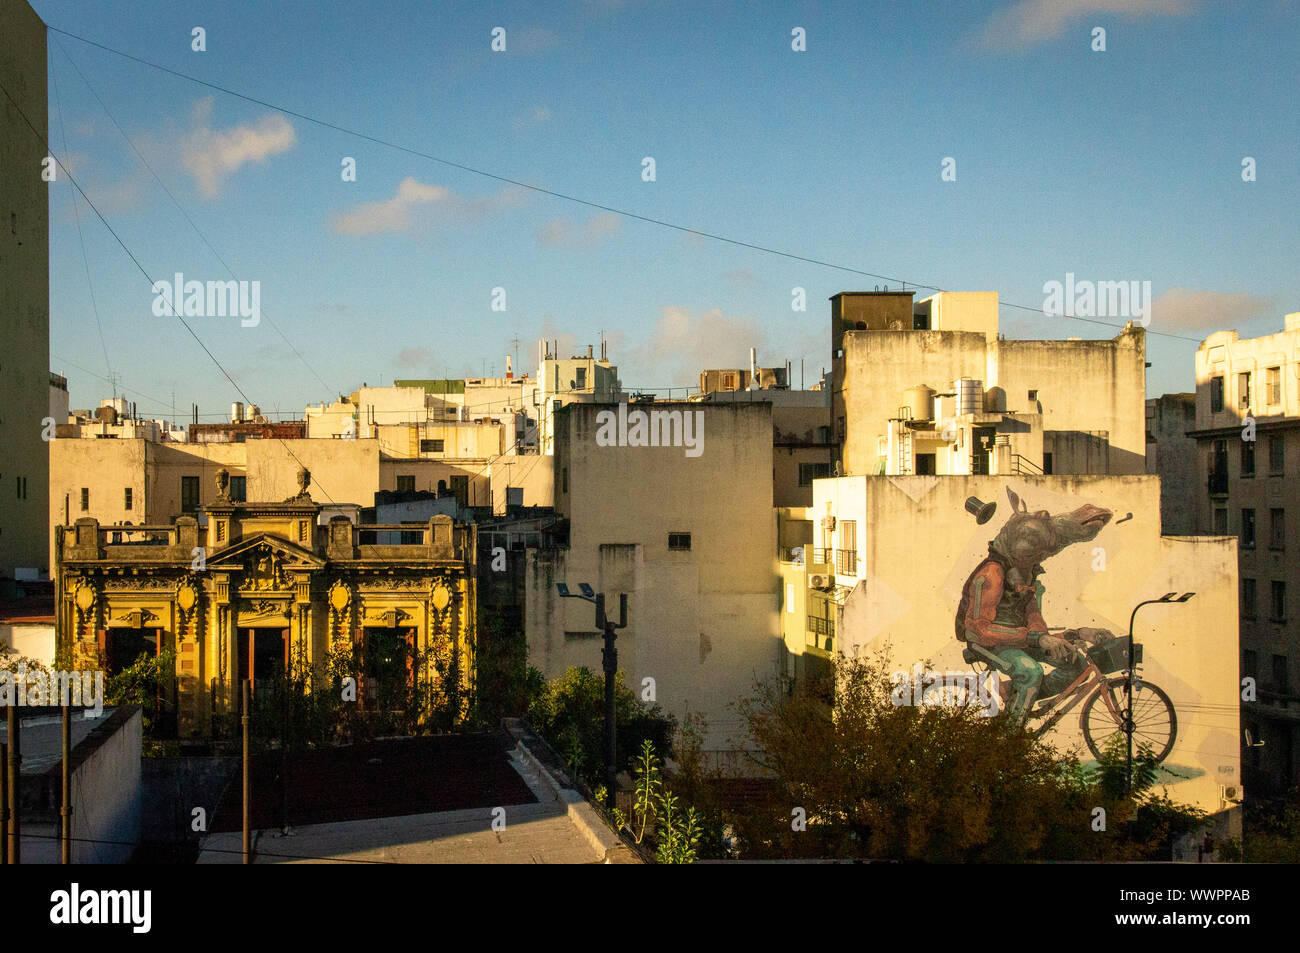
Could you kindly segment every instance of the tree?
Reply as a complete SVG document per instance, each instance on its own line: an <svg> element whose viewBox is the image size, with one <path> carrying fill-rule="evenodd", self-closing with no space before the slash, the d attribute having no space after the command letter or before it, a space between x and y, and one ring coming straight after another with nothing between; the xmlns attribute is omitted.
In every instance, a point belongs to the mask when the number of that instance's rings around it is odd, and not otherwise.
<svg viewBox="0 0 1300 953"><path fill-rule="evenodd" d="M1123 762L1110 753L1097 768L1084 768L1074 756L1063 756L1010 717L987 717L974 706L894 704L887 648L871 658L837 660L829 682L791 697L769 685L741 707L761 761L775 779L765 800L733 818L747 856L864 857L943 862L1019 862L1042 859L1132 859L1167 856L1172 838L1202 822L1204 814L1151 793L1157 773L1150 753L1140 756L1133 795L1123 790Z"/></svg>
<svg viewBox="0 0 1300 953"><path fill-rule="evenodd" d="M548 683L530 705L528 717L534 729L553 746L579 778L592 787L602 782L604 771L604 677L584 667L575 667ZM620 771L627 770L629 762L647 738L666 756L671 756L671 743L676 727L675 719L665 714L658 705L644 706L624 683L623 672L618 672L615 686L616 730L616 763Z"/></svg>

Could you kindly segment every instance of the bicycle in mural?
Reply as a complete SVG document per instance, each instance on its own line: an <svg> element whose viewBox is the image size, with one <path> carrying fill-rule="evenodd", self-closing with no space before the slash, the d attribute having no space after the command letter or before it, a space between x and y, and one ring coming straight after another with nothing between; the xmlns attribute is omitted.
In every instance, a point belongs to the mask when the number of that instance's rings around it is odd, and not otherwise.
<svg viewBox="0 0 1300 953"><path fill-rule="evenodd" d="M1072 545L1090 543L1111 522L1112 511L1086 502L1069 513L1033 510L1009 487L1005 490L1013 512L989 544L988 553L973 569L963 587L955 618L955 636L963 645L963 658L969 663L986 665L985 678L999 672L1000 696L1013 717L1039 723L1035 733L1042 736L1081 703L1080 726L1089 749L1098 759L1113 737L1131 733L1135 743L1149 745L1159 763L1171 753L1177 734L1176 713L1165 691L1133 674L1131 700L1129 696L1130 637L1118 638L1106 628L1050 628L1042 616L1044 563ZM965 507L981 526L990 520L997 506L971 496ZM1141 661L1140 645L1133 645L1133 665Z"/></svg>
<svg viewBox="0 0 1300 953"><path fill-rule="evenodd" d="M1125 636L1090 645L1073 634L1078 630L1066 630L1062 633L1082 670L1063 692L1036 701L1023 715L1027 722L1035 723L1034 734L1041 737L1081 704L1080 727L1089 750L1097 759L1115 737L1124 738L1129 729L1128 674L1129 637ZM1163 762L1173 750L1177 734L1176 711L1167 693L1158 686L1135 675L1133 679L1132 716L1131 726L1135 745L1148 744L1157 764ZM987 649L972 644L962 653L965 661L983 667L986 677L996 672L1010 676L1009 665ZM1134 664L1142 660L1142 644L1133 645Z"/></svg>

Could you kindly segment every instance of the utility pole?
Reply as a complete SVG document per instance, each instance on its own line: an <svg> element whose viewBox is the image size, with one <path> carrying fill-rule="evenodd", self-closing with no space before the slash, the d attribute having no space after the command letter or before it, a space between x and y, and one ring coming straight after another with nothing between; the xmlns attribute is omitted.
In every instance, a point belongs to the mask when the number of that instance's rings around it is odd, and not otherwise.
<svg viewBox="0 0 1300 953"><path fill-rule="evenodd" d="M60 813L61 819L61 863L65 865L71 864L71 814L71 770L70 765L71 743L71 708L63 704L61 713L62 719L62 797Z"/></svg>
<svg viewBox="0 0 1300 953"><path fill-rule="evenodd" d="M251 788L250 763L250 686L248 678L241 681L242 761L242 864L252 864L250 848L251 834L250 820Z"/></svg>
<svg viewBox="0 0 1300 953"><path fill-rule="evenodd" d="M20 801L19 797L21 752L20 747L20 730L17 705L7 706L7 748L6 769L8 777L8 828L7 832L8 850L7 864L21 864L21 830Z"/></svg>
<svg viewBox="0 0 1300 953"><path fill-rule="evenodd" d="M606 788L605 807L610 810L614 810L617 774L615 683L617 668L616 630L627 627L627 593L620 593L619 623L615 623L606 617L604 593L597 595L588 583L580 583L581 595L571 593L565 583L556 583L557 589L562 598L580 598L594 604L596 608L596 626L603 631L604 641L602 657L605 680L605 722L604 727Z"/></svg>
<svg viewBox="0 0 1300 953"><path fill-rule="evenodd" d="M8 793L7 754L7 744L0 744L0 865L6 865L8 861L8 841L7 837L8 825Z"/></svg>
<svg viewBox="0 0 1300 953"><path fill-rule="evenodd" d="M596 625L603 630L604 642L602 657L605 680L605 723L606 809L613 810L616 805L615 799L617 770L616 759L616 708L615 683L617 668L616 630L627 626L627 593L620 593L620 618L618 624L607 618L605 612L605 598L603 593L596 596Z"/></svg>

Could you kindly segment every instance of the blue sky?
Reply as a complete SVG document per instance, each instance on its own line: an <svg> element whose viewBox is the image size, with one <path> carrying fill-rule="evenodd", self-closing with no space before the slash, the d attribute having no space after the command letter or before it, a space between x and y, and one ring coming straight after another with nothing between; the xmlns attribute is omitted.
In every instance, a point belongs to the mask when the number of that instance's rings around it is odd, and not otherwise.
<svg viewBox="0 0 1300 953"><path fill-rule="evenodd" d="M1192 389L1196 342L1218 326L1269 334L1300 304L1298 257L1300 4L1283 0L1021 0L1017 2L680 4L647 0L530 4L31 0L46 24L261 100L483 171L630 212L912 283L1001 294L1003 331L1014 337L1112 337L1114 329L1006 306L1043 307L1045 281L1151 280L1156 301L1150 328L1149 344L1148 394ZM810 384L829 361L829 295L876 286L878 280L714 241L530 191L276 112L50 32L50 143L152 276L221 281L230 276L124 141L78 69L238 279L260 281L263 322L254 328L220 316L188 320L249 399L273 413L300 414L304 404L396 378L499 374L517 336L522 369L532 368L536 337L559 338L565 350L606 339L627 387L692 386L702 366L741 366L753 344L765 365L805 361ZM69 377L74 407L91 406L107 393L110 367L143 414L188 416L191 402L210 420L240 396L176 319L155 317L149 284L79 198L84 259L69 182L51 185L51 367ZM806 288L808 311L791 311L793 287ZM206 29L206 52L191 50L192 28ZM341 160L356 158L356 182L342 181ZM490 50L496 26L506 28L506 52ZM956 181L941 181L943 158L956 159ZM794 27L806 30L806 52L791 49ZM1091 50L1096 26L1106 29L1106 52ZM1241 180L1245 156L1256 160L1256 181ZM655 158L656 181L642 181L645 156ZM496 287L506 290L506 311L490 308Z"/></svg>

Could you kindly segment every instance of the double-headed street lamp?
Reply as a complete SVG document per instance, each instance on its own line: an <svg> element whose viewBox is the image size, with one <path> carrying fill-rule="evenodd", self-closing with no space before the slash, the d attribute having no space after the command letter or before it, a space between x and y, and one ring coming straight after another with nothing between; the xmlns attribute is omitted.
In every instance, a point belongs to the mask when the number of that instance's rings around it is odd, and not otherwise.
<svg viewBox="0 0 1300 953"><path fill-rule="evenodd" d="M561 597L582 599L595 604L596 626L603 631L604 641L602 657L605 680L605 730L606 808L611 810L615 808L616 771L616 747L615 680L617 669L616 630L625 628L627 624L627 597L625 593L620 593L619 623L615 623L606 617L604 593L596 594L588 583L579 583L581 594L571 593L566 583L557 583L556 587Z"/></svg>
<svg viewBox="0 0 1300 953"><path fill-rule="evenodd" d="M1146 605L1157 604L1186 603L1194 596L1195 592L1187 592L1179 595L1175 592L1169 592L1158 598L1141 602L1136 605L1131 615L1128 636L1128 664L1126 682L1126 711L1124 729L1126 736L1126 789L1130 795L1132 791L1132 768L1134 724L1133 719L1133 677L1135 661L1134 650L1134 623L1138 610Z"/></svg>

